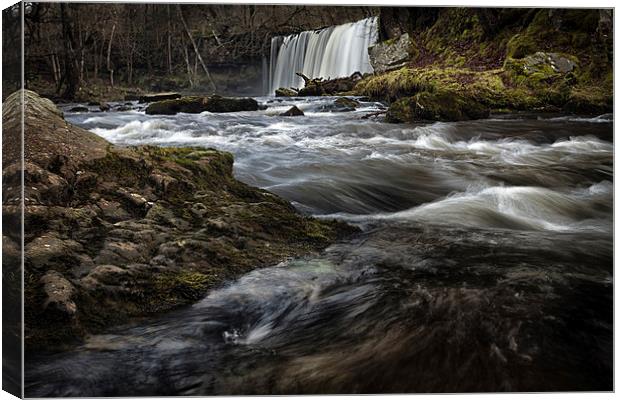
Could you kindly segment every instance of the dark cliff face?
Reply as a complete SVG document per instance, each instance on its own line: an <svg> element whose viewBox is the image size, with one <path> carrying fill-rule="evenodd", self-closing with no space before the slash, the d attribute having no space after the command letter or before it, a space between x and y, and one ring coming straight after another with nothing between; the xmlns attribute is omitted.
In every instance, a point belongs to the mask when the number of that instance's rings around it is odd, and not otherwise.
<svg viewBox="0 0 620 400"><path fill-rule="evenodd" d="M236 180L232 174L232 154L200 148L115 147L96 135L67 123L53 103L33 92L25 91L25 304L26 342L28 348L56 347L134 316L141 316L197 300L211 287L254 268L276 263L285 258L321 249L353 229L341 223L317 220L299 215L289 203L269 192L248 186ZM3 116L8 137L18 134L19 124L10 123L18 111L19 91L5 101ZM19 187L21 173L19 164L4 165L3 179L6 185ZM7 221L20 218L20 206L5 199L3 211ZM5 246L15 247L20 237L4 237ZM9 140L7 152L20 151Z"/></svg>

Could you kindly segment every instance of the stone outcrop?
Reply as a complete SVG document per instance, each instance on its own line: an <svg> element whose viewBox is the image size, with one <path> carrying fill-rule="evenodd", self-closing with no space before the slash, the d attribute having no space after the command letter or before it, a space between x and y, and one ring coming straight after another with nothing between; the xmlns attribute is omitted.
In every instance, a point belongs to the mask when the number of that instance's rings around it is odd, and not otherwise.
<svg viewBox="0 0 620 400"><path fill-rule="evenodd" d="M135 100L135 97L139 100L140 103L148 103L157 101L172 100L177 99L182 97L180 93L174 92L168 92L164 93L153 93L137 96L132 97L128 96L125 96L125 100Z"/></svg>
<svg viewBox="0 0 620 400"><path fill-rule="evenodd" d="M297 106L293 106L285 112L284 112L278 115L281 116L304 116L304 115L303 111L298 108Z"/></svg>
<svg viewBox="0 0 620 400"><path fill-rule="evenodd" d="M187 113L200 113L206 111L216 113L250 111L255 111L259 109L258 103L253 98L230 98L215 95L206 97L194 96L181 97L177 99L160 101L150 104L146 109L146 114L154 114L173 115L180 112Z"/></svg>
<svg viewBox="0 0 620 400"><path fill-rule="evenodd" d="M163 311L198 299L211 287L257 267L273 264L285 258L318 250L355 229L335 221L323 221L299 215L289 203L273 194L241 183L232 176L233 157L229 153L203 148L116 147L94 134L66 122L54 104L33 92L25 91L25 216L25 301L26 345L30 348L52 348L132 317ZM5 224L18 226L21 215L20 199L11 195L20 184L21 170L19 162L20 146L20 93L15 93L5 101L3 110L5 154L3 165L4 194L3 211ZM3 241L7 261L14 260L10 249L19 249L19 232L6 229Z"/></svg>
<svg viewBox="0 0 620 400"><path fill-rule="evenodd" d="M512 59L508 59L505 65L509 68L521 68L519 72L526 75L541 74L545 75L547 77L553 74L566 74L573 71L577 66L576 61L569 56L565 56L555 53L537 52L518 60Z"/></svg>
<svg viewBox="0 0 620 400"><path fill-rule="evenodd" d="M368 49L370 63L375 73L381 73L403 67L410 59L410 49L412 45L412 40L407 32L396 39L392 39L378 43Z"/></svg>
<svg viewBox="0 0 620 400"><path fill-rule="evenodd" d="M455 121L487 118L490 112L489 108L484 106L475 100L471 98L464 97L457 94L448 92L438 93L423 92L411 97L402 98L391 104L386 115L386 121L391 122L439 121Z"/></svg>

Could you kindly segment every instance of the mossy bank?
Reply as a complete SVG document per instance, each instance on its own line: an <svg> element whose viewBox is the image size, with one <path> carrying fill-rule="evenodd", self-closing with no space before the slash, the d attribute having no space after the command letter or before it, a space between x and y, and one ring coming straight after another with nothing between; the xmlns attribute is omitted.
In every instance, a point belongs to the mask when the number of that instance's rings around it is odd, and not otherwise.
<svg viewBox="0 0 620 400"><path fill-rule="evenodd" d="M354 233L355 229L340 222L318 220L300 215L288 202L269 192L246 185L232 177L233 157L229 153L203 148L116 147L94 134L67 123L52 102L26 90L24 179L25 183L25 339L27 348L53 348L78 340L88 333L98 332L109 326L196 301L209 289L254 268L275 264L284 259L320 250L339 238ZM4 103L5 155L3 169L5 192L3 207L5 223L19 226L20 202L11 189L19 187L21 174L18 158L10 155L19 153L19 93L15 93ZM5 249L19 249L19 231L6 230L3 239ZM4 264L18 263L19 251L5 253Z"/></svg>
<svg viewBox="0 0 620 400"><path fill-rule="evenodd" d="M380 22L386 50L396 37L406 34L412 38L406 65L384 73L364 77L349 94L365 96L391 103L386 119L393 122L410 122L420 120L456 120L481 118L494 111L548 111L587 114L600 114L613 111L612 10L502 9L446 8L395 9L388 8L381 11Z"/></svg>

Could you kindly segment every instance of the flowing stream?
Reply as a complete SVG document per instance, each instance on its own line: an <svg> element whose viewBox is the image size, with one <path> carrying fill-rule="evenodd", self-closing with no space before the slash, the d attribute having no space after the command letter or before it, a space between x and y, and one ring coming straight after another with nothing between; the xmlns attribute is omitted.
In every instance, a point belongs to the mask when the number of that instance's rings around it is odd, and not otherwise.
<svg viewBox="0 0 620 400"><path fill-rule="evenodd" d="M328 248L321 255L285 261L272 267L256 270L209 293L202 301L154 319L138 321L89 338L84 345L63 353L39 355L27 360L26 396L72 396L362 393L588 390L612 390L613 342L612 329L613 287L613 127L611 114L597 117L503 115L480 121L399 125L359 119L362 115L380 109L382 104L366 102L356 112L329 112L333 98L278 99L267 97L258 100L269 107L264 111L223 114L179 114L175 116L147 116L141 111L66 114L67 119L117 144L193 145L217 148L235 153L235 175L247 184L263 187L291 201L300 211L320 217L339 218L362 227L362 233ZM295 103L306 113L301 117L276 116Z"/></svg>

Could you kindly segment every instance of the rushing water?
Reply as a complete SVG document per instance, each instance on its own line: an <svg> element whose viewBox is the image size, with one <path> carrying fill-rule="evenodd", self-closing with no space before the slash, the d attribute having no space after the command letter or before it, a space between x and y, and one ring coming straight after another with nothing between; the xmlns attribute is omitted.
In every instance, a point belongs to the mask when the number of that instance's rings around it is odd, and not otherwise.
<svg viewBox="0 0 620 400"><path fill-rule="evenodd" d="M276 36L271 40L269 86L271 95L277 89L283 87L287 88L291 87L298 88L303 87L304 83L302 78L296 75L298 71L311 78L335 78L348 76L356 72L365 73L373 71L369 61L368 47L376 42L378 34L376 17L371 17L357 22L334 26L314 31L306 31L296 34L285 36Z"/></svg>
<svg viewBox="0 0 620 400"><path fill-rule="evenodd" d="M67 119L119 144L193 145L214 147L235 153L235 174L241 180L270 190L293 202L303 213L344 219L363 228L363 233L329 248L319 256L286 261L279 265L254 271L212 292L199 303L152 320L139 322L90 337L84 345L62 354L41 355L27 360L27 396L168 395L499 391L612 390L612 297L613 149L611 116L587 117L509 115L471 122L397 125L359 119L382 105L366 102L361 110L348 113L326 112L333 99L260 99L269 109L255 112L166 116L148 116L140 112L67 114ZM294 103L307 113L302 117L278 117Z"/></svg>

